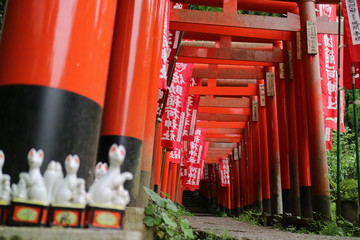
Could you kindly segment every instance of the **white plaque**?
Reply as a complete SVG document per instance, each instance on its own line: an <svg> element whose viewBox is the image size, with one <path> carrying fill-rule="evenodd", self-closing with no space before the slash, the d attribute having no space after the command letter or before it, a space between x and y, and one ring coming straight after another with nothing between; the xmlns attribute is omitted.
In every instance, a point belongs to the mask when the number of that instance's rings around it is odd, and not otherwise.
<svg viewBox="0 0 360 240"><path fill-rule="evenodd" d="M285 68L284 63L279 63L279 75L280 79L285 79Z"/></svg>
<svg viewBox="0 0 360 240"><path fill-rule="evenodd" d="M266 75L266 86L267 96L270 97L274 97L275 95L275 76L274 72L267 72Z"/></svg>
<svg viewBox="0 0 360 240"><path fill-rule="evenodd" d="M260 105L261 107L265 107L266 106L265 95L265 85L263 84L259 84L260 101Z"/></svg>
<svg viewBox="0 0 360 240"><path fill-rule="evenodd" d="M234 161L238 161L239 159L239 149L237 148L235 148L233 149L234 153Z"/></svg>
<svg viewBox="0 0 360 240"><path fill-rule="evenodd" d="M253 122L257 122L258 120L258 102L259 101L256 100L252 101L252 120Z"/></svg>
<svg viewBox="0 0 360 240"><path fill-rule="evenodd" d="M300 32L296 32L296 48L297 56L297 60L301 60L302 59L301 38L301 34Z"/></svg>
<svg viewBox="0 0 360 240"><path fill-rule="evenodd" d="M317 35L316 22L314 21L307 21L306 24L307 42L307 53L310 55L314 55L318 53L318 42Z"/></svg>

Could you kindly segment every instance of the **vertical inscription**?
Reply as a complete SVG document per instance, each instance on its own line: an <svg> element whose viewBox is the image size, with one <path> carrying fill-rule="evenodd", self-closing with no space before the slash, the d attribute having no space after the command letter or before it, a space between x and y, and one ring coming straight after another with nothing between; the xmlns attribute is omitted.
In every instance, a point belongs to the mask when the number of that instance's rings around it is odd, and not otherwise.
<svg viewBox="0 0 360 240"><path fill-rule="evenodd" d="M300 32L296 32L296 46L297 60L301 60L302 58L301 42L301 34Z"/></svg>
<svg viewBox="0 0 360 240"><path fill-rule="evenodd" d="M253 122L257 122L258 120L258 102L259 101L256 100L252 101L252 120Z"/></svg>
<svg viewBox="0 0 360 240"><path fill-rule="evenodd" d="M314 21L307 21L306 24L307 42L307 53L310 55L314 55L318 53L318 44L317 35L316 22Z"/></svg>
<svg viewBox="0 0 360 240"><path fill-rule="evenodd" d="M274 72L267 72L266 75L266 86L267 96L271 97L275 96L275 77Z"/></svg>
<svg viewBox="0 0 360 240"><path fill-rule="evenodd" d="M259 84L260 101L260 105L261 107L265 107L266 106L265 95L265 85L263 84Z"/></svg>

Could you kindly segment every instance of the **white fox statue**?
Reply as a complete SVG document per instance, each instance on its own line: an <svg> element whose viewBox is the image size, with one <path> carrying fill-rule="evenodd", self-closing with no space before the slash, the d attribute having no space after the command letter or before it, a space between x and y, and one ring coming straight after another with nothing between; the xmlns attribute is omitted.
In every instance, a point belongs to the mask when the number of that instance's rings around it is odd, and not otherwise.
<svg viewBox="0 0 360 240"><path fill-rule="evenodd" d="M121 173L120 168L124 161L126 154L125 148L121 145L113 144L109 151L109 168L107 172L102 171L98 173L95 180L91 186L89 190L88 196L88 200L90 204L97 204L109 206L118 206L125 207L130 201L129 192L125 189L123 185L125 181L133 179L133 175L129 172L125 172ZM100 169L103 166L99 163L96 167ZM94 172L97 172L96 168Z"/></svg>

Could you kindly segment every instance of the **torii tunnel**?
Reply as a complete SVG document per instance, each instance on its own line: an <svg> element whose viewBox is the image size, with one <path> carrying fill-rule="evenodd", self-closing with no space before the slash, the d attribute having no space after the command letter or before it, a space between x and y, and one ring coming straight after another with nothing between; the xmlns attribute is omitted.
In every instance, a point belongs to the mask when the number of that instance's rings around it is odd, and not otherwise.
<svg viewBox="0 0 360 240"><path fill-rule="evenodd" d="M159 75L162 64L163 33L168 29L175 34L172 43L176 52L168 58L168 89L173 79L175 63L192 64L191 78L200 82L189 87L189 95L198 96L199 105L192 119L196 127L206 132L207 151L201 169L219 173L219 159L229 159L229 184L222 186L218 174L203 180L198 177L200 194L231 212L237 214L246 209L255 209L270 214L290 213L295 216L313 217L314 212L330 218L330 198L325 141L325 133L321 90L319 56L317 52L317 34L338 34L337 23L322 17L316 17L315 4L339 4L334 0L176 0L177 4L189 4L187 8L172 8L176 3L165 0L10 0L7 7L0 43L0 145L6 156L4 172L10 174L15 183L19 173L27 169L26 156L30 148L42 148L46 154L42 172L52 159L61 161L70 153L79 155L81 159L80 176L92 182L95 161L107 161L108 148L114 143L123 144L128 154L121 171L132 171L135 180L124 186L131 192L131 206L146 206L147 200L143 185L167 193L173 201L181 204L183 189L180 163L170 161L170 156L173 149L162 146L164 121L157 122ZM196 5L221 7L222 12L199 11L189 7ZM239 14L238 10L278 13L278 16L247 15ZM178 139L180 148L188 147L186 141ZM161 98L165 106L159 109L166 109L166 98Z"/></svg>

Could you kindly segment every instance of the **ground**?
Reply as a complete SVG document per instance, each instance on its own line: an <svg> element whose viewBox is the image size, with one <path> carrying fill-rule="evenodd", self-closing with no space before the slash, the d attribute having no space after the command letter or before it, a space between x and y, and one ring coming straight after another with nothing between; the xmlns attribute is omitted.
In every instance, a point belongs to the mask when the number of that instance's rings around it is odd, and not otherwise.
<svg viewBox="0 0 360 240"><path fill-rule="evenodd" d="M317 235L304 234L294 233L282 231L269 227L257 226L235 220L230 218L224 217L197 216L196 216L189 216L185 217L190 221L191 226L196 230L206 231L208 232L217 233L221 235L228 233L228 235L236 239L243 240L289 240L304 239L327 240L331 240L350 239L348 240L360 239L360 238L340 237L321 236Z"/></svg>

